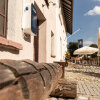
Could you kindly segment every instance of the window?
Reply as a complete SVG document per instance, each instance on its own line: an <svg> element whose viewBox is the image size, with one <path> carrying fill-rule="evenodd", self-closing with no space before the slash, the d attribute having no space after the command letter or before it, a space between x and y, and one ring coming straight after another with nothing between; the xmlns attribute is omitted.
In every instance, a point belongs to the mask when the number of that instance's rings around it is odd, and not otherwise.
<svg viewBox="0 0 100 100"><path fill-rule="evenodd" d="M59 13L59 17L61 25L62 25L61 17Z"/></svg>
<svg viewBox="0 0 100 100"><path fill-rule="evenodd" d="M5 37L6 36L7 22L7 0L0 0L0 36L1 36Z"/></svg>
<svg viewBox="0 0 100 100"><path fill-rule="evenodd" d="M51 57L55 57L54 46L54 34L51 30Z"/></svg>
<svg viewBox="0 0 100 100"><path fill-rule="evenodd" d="M62 38L60 36L60 55L62 61Z"/></svg>

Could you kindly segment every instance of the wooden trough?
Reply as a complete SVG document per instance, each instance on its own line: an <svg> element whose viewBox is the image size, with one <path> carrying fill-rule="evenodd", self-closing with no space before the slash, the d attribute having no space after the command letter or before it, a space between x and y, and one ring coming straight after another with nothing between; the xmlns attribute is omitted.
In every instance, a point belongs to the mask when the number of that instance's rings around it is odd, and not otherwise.
<svg viewBox="0 0 100 100"><path fill-rule="evenodd" d="M62 75L62 68L59 64L51 63L53 64L39 63L41 64L32 61L30 60L22 60L18 61L12 60L0 60L0 100L46 100L46 99L51 93L54 90L58 83Z"/></svg>

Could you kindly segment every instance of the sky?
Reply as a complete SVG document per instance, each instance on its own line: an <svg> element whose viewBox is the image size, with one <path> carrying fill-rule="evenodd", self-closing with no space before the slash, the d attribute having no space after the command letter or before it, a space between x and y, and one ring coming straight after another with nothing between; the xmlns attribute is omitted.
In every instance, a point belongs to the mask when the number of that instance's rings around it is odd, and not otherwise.
<svg viewBox="0 0 100 100"><path fill-rule="evenodd" d="M81 30L79 31L75 34L73 35L69 38L68 37L68 42L77 42L79 38L80 39L83 39L83 42L84 46L88 46L93 43L97 44L97 36L98 28L100 28L100 0L72 0L74 1L73 16L73 33L79 29Z"/></svg>

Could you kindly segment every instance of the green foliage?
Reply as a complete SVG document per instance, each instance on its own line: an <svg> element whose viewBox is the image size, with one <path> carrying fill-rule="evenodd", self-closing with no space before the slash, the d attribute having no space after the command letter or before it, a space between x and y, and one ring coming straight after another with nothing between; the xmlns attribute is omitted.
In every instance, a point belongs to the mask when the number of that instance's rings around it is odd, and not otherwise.
<svg viewBox="0 0 100 100"><path fill-rule="evenodd" d="M97 44L91 44L90 47L98 48Z"/></svg>
<svg viewBox="0 0 100 100"><path fill-rule="evenodd" d="M78 42L69 42L68 49L68 50L70 53L70 54L72 57L76 55L73 55L73 53L77 48L78 50Z"/></svg>
<svg viewBox="0 0 100 100"><path fill-rule="evenodd" d="M65 54L66 57L69 58L70 58L70 53L67 51Z"/></svg>

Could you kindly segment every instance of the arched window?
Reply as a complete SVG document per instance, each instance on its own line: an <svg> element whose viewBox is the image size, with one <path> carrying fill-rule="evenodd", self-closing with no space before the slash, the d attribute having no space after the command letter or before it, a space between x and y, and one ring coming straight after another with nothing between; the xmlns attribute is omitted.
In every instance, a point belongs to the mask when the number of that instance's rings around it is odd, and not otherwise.
<svg viewBox="0 0 100 100"><path fill-rule="evenodd" d="M0 0L0 36L6 37L7 25L7 10L8 0Z"/></svg>

